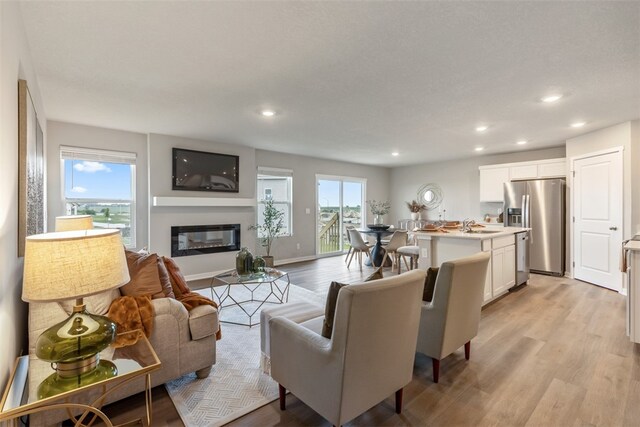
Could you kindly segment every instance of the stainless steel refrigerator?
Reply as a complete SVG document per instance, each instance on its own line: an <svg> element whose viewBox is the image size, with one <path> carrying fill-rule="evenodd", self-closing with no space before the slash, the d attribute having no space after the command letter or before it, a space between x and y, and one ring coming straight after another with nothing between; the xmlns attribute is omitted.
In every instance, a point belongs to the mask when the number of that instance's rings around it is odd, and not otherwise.
<svg viewBox="0 0 640 427"><path fill-rule="evenodd" d="M504 184L504 226L528 227L532 229L529 234L530 271L535 272L560 276L564 275L565 265L565 179L544 179L542 180L514 181Z"/></svg>

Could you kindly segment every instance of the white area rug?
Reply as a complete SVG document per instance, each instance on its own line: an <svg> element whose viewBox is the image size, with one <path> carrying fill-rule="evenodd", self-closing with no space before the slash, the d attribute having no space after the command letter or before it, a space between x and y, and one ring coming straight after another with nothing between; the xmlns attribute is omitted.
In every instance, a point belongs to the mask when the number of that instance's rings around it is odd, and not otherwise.
<svg viewBox="0 0 640 427"><path fill-rule="evenodd" d="M250 327L221 323L223 338L217 342L217 360L208 378L200 380L192 373L166 384L166 388L182 419L186 426L191 427L220 426L244 415L278 398L278 384L260 370L260 325ZM323 306L325 301L325 297L291 284L289 292L289 302L307 301ZM226 315L234 318L239 315L235 309L226 312L223 308L221 315L224 320ZM197 291L210 298L209 289ZM259 310L254 319L259 322ZM261 308L274 306L272 304L266 304Z"/></svg>

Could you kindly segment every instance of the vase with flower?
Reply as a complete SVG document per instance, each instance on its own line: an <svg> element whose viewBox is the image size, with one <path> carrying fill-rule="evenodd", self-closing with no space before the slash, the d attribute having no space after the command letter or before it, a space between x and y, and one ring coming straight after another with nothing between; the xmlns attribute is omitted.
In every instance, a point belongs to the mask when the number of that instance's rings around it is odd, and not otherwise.
<svg viewBox="0 0 640 427"><path fill-rule="evenodd" d="M374 216L374 225L380 225L384 224L384 217L390 210L390 201L379 202L375 200L368 200L367 203L369 206L371 212Z"/></svg>
<svg viewBox="0 0 640 427"><path fill-rule="evenodd" d="M410 211L412 220L418 220L420 216L420 212L426 209L426 205L422 204L415 200L410 201L412 202L406 202L406 204Z"/></svg>

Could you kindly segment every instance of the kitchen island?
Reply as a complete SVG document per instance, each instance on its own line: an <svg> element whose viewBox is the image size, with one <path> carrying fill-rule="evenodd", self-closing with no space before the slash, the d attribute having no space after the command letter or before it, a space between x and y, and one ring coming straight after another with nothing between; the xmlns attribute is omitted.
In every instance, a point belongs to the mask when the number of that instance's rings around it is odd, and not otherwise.
<svg viewBox="0 0 640 427"><path fill-rule="evenodd" d="M484 300L485 304L501 296L516 284L516 244L515 234L528 231L529 228L495 226L474 228L472 232L462 232L456 229L443 231L419 231L413 232L419 247L419 267L425 269L439 266L444 262L472 255L478 252L491 252L491 258L485 281Z"/></svg>

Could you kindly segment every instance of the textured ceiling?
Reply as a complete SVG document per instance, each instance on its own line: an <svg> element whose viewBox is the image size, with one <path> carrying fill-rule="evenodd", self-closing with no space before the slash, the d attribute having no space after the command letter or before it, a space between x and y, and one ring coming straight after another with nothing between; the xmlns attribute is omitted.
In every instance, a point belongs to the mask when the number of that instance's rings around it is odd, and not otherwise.
<svg viewBox="0 0 640 427"><path fill-rule="evenodd" d="M565 139L599 128L640 117L640 2L303 2L39 2L22 2L23 16L48 118L111 128L185 136L285 152L389 166L474 156L474 146L486 146L483 155L561 145ZM555 104L542 104L539 97L552 92L562 92L565 97ZM258 115L262 108L272 108L279 114L271 119ZM568 125L575 120L588 121L585 127L575 130ZM473 128L484 122L491 127L480 135ZM518 139L529 139L528 145L515 146Z"/></svg>

